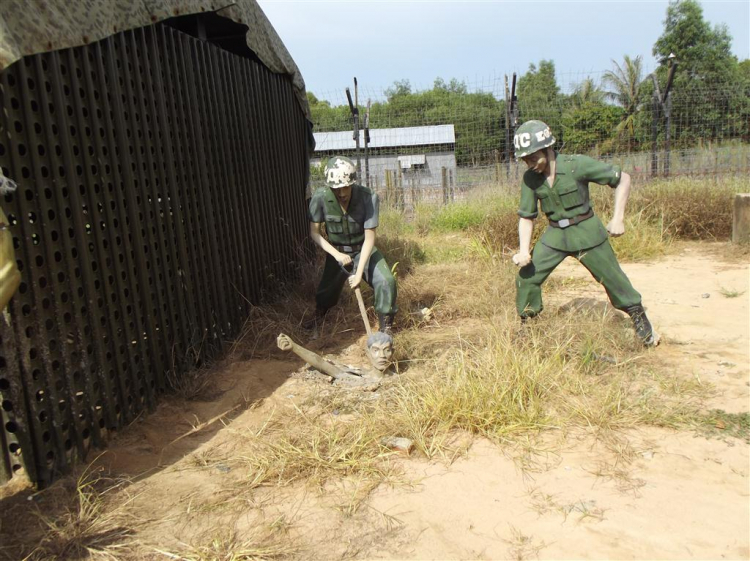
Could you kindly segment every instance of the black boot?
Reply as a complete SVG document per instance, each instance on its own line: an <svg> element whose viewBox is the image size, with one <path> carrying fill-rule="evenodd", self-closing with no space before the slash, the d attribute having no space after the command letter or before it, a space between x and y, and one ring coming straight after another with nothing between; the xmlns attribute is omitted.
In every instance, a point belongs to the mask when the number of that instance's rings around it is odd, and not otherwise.
<svg viewBox="0 0 750 561"><path fill-rule="evenodd" d="M645 346L658 346L660 338L658 334L654 331L652 326L646 315L643 305L639 304L625 308L626 313L631 317L636 334Z"/></svg>
<svg viewBox="0 0 750 561"><path fill-rule="evenodd" d="M387 334L392 336L392 331L394 316L394 314L386 314L378 313L379 325L379 331Z"/></svg>
<svg viewBox="0 0 750 561"><path fill-rule="evenodd" d="M324 310L316 307L315 311L312 317L302 322L302 328L306 330L312 330L317 328L322 323L325 316L328 310Z"/></svg>

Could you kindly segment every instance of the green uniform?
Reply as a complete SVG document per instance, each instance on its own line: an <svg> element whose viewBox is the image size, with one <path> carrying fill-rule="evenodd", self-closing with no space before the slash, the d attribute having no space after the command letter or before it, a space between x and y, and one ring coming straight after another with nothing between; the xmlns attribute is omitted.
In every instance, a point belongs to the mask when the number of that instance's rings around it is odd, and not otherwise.
<svg viewBox="0 0 750 561"><path fill-rule="evenodd" d="M379 202L377 194L365 187L354 184L346 214L342 209L330 187L322 188L314 193L309 206L309 220L314 223L325 222L328 241L338 250L352 257L353 263L353 272L357 270L364 237L364 229L377 229L379 217ZM374 247L362 278L373 288L375 308L379 314L395 314L397 310L396 302L397 292L396 282L383 255ZM323 274L316 295L317 308L325 311L336 304L348 276L331 255L327 254Z"/></svg>
<svg viewBox="0 0 750 561"><path fill-rule="evenodd" d="M641 303L641 296L634 288L620 267L608 239L608 233L599 219L593 216L565 227L556 228L550 225L533 249L531 264L521 268L517 276L517 311L523 317L531 317L543 310L541 285L556 267L568 256L573 256L581 262L604 287L613 306L622 310ZM566 221L586 214L592 211L589 196L589 182L618 187L621 175L619 167L603 163L586 156L572 155L557 155L554 186L550 187L544 175L528 169L524 174L521 189L521 202L518 215L523 218L533 219L537 217L539 204L549 220L565 225Z"/></svg>

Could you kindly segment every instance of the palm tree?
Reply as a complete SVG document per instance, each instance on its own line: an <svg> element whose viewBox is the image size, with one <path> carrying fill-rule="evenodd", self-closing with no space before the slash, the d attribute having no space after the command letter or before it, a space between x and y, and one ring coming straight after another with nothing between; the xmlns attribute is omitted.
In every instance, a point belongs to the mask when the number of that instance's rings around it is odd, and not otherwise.
<svg viewBox="0 0 750 561"><path fill-rule="evenodd" d="M623 107L625 111L623 120L618 126L616 130L619 135L626 133L631 139L635 134L635 116L640 104L641 88L643 82L642 57L638 55L634 60L625 54L623 66L612 60L615 69L606 72L603 77L603 83L611 87L612 91L605 92L607 97Z"/></svg>
<svg viewBox="0 0 750 561"><path fill-rule="evenodd" d="M572 100L574 108L578 109L589 103L602 103L605 94L606 93L599 89L596 83L591 77L588 77L576 86L572 95Z"/></svg>

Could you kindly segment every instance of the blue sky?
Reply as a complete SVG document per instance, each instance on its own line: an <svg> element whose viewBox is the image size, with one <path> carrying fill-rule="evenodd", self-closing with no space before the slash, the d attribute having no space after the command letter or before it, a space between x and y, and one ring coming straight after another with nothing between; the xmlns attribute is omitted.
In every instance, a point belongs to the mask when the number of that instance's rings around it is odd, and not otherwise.
<svg viewBox="0 0 750 561"><path fill-rule="evenodd" d="M590 75L596 78L627 54L633 57L642 54L646 71L652 70L657 64L651 53L654 42L662 32L668 2L659 0L582 2L560 1L535 2L483 1L468 2L314 1L258 0L261 6L300 68L308 89L320 97L341 103L344 89L356 75L363 95L373 97L396 80L409 79L415 89L430 88L436 76L463 79L469 86L484 89L515 71L521 74L540 59L552 59L555 63L559 81L563 88ZM713 25L726 24L733 39L732 51L741 61L750 57L750 0L701 2L705 19Z"/></svg>

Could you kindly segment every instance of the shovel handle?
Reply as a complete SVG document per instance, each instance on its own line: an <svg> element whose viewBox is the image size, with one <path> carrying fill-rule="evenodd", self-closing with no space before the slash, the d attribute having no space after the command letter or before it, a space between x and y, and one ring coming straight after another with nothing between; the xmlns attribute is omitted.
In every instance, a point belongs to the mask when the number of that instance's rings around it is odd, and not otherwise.
<svg viewBox="0 0 750 561"><path fill-rule="evenodd" d="M358 303L360 311L366 330L368 336L372 335L372 332L369 320L367 314L361 291L359 287L355 288L355 293Z"/></svg>
<svg viewBox="0 0 750 561"><path fill-rule="evenodd" d="M362 319L365 325L366 331L369 337L372 333L370 323L367 314L366 309L361 292L360 288L358 287L354 289ZM353 272L348 269L340 263L337 262L339 266L348 276L352 276Z"/></svg>

